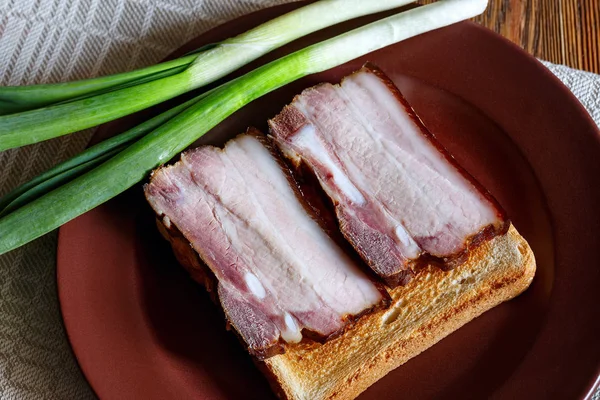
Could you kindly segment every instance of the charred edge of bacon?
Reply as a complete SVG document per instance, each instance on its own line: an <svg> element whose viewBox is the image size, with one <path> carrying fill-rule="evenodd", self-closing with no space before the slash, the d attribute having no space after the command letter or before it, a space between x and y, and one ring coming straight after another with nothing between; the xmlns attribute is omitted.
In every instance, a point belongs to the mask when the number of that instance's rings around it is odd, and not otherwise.
<svg viewBox="0 0 600 400"><path fill-rule="evenodd" d="M488 200L496 211L498 216L504 223L496 229L493 225L488 225L478 232L465 240L465 246L460 252L443 257L439 257L425 253L416 262L422 264L432 263L446 271L450 270L462 264L467 261L471 252L483 243L507 232L510 226L510 221L507 216L505 211L492 194L465 169L464 169L426 126L398 88L384 72L374 64L367 62L362 68L370 71L385 84L388 89L392 92L394 96L402 105L407 113L430 143L438 150L455 170L460 174L481 194Z"/></svg>
<svg viewBox="0 0 600 400"><path fill-rule="evenodd" d="M427 128L397 87L381 69L369 62L353 74L365 70L371 72L386 86L401 105L422 134L427 140L459 174L463 176L472 187L486 199L494 209L499 220L503 222L500 226L488 225L475 234L465 238L464 247L456 253L441 257L424 252L417 258L408 262L405 269L391 275L379 276L389 287L394 287L407 284L426 264L433 264L444 270L449 270L467 261L471 251L486 241L498 235L505 234L510 226L510 221L502 207L486 188L481 185L471 174L458 164L456 160ZM305 126L307 120L305 115L292 105L303 95L305 91L295 96L290 104L286 105L278 115L268 121L270 131L286 132L284 139L292 135ZM284 156L292 164L294 173L305 173L302 159L284 152ZM342 229L342 234L364 261L368 263L366 255L362 253L352 237ZM318 189L322 197L329 199L329 203L333 203L322 186L318 184ZM271 133L270 137L276 142L282 143L282 139ZM327 83L321 83L304 90L313 90ZM340 85L348 78L351 74L342 79Z"/></svg>

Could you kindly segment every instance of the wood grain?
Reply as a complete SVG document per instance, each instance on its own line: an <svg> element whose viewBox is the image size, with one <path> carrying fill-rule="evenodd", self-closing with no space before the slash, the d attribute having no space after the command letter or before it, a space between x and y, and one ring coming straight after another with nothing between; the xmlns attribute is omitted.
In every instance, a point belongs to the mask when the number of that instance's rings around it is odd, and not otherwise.
<svg viewBox="0 0 600 400"><path fill-rule="evenodd" d="M490 4L484 15L478 17L476 21L502 35L520 46L533 55L545 60L593 72L600 73L600 0L489 0ZM434 2L436 0L421 0L423 4Z"/></svg>

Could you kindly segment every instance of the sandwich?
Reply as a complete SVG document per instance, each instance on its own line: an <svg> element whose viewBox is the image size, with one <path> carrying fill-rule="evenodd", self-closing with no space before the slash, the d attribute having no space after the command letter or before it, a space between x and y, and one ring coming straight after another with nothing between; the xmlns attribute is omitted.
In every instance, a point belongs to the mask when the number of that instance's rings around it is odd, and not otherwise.
<svg viewBox="0 0 600 400"><path fill-rule="evenodd" d="M205 146L184 152L176 163L156 169L144 189L147 200L156 213L159 230L170 243L179 262L206 289L223 312L228 325L264 373L275 393L282 399L352 399L389 372L487 310L522 293L531 283L536 269L533 253L524 238L520 236L497 201L453 159L425 126L390 79L373 65L366 65L336 85L325 83L305 90L269 122L269 136L251 128L221 148Z"/></svg>

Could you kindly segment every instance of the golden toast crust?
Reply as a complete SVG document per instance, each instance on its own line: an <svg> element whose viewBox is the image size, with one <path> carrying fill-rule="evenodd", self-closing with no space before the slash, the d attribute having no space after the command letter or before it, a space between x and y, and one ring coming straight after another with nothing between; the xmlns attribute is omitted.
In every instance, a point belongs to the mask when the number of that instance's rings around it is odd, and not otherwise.
<svg viewBox="0 0 600 400"><path fill-rule="evenodd" d="M508 232L483 244L475 250L466 263L448 272L429 266L405 286L390 290L393 302L389 309L372 314L362 319L342 336L324 344L314 344L289 349L283 354L264 361L273 388L283 399L353 399L386 374L433 345L441 339L491 308L522 293L530 284L535 273L535 262L533 254L527 243L511 224Z"/></svg>

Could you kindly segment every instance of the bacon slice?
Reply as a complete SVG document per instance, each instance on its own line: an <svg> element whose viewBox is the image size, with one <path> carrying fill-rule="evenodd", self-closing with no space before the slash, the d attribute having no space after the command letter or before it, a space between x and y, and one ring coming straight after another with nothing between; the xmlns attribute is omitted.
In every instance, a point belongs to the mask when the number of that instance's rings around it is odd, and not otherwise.
<svg viewBox="0 0 600 400"><path fill-rule="evenodd" d="M353 318L387 302L387 294L371 281L310 216L291 183L289 173L265 146L257 135L241 135L226 144L224 149L207 146L184 153L176 164L158 169L145 189L146 197L157 214L168 225L174 225L192 245L218 280L218 296L227 318L247 345L251 353L262 358L282 351L282 342L298 343L306 332L325 338L338 332Z"/></svg>
<svg viewBox="0 0 600 400"><path fill-rule="evenodd" d="M448 268L464 259L470 245L507 229L508 225L503 213L493 198L463 170L427 130L395 86L382 72L369 65L345 78L340 85L322 84L306 90L269 123L272 136L284 154L297 165L304 163L311 169L334 204L341 231L372 269L391 286L406 283L413 275L422 257Z"/></svg>

